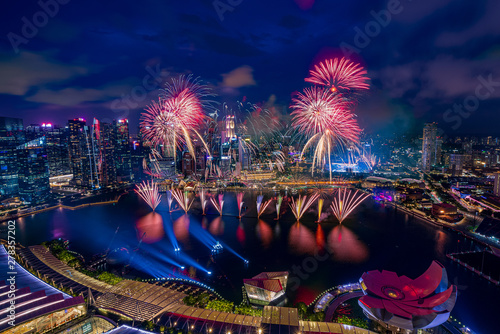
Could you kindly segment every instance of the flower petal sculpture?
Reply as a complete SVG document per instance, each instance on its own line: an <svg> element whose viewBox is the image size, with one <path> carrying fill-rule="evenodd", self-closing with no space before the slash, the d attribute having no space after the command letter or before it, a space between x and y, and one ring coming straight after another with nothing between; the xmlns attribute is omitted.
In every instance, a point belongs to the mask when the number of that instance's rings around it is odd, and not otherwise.
<svg viewBox="0 0 500 334"><path fill-rule="evenodd" d="M399 276L393 272L383 270L382 272L377 270L364 273L359 281L365 295L360 298L358 302L368 317L384 322L392 326L411 330L416 329L431 328L439 325L448 320L451 311L455 305L457 290L456 285L449 285L446 269L439 263L434 261L424 274L414 280L404 276Z"/></svg>

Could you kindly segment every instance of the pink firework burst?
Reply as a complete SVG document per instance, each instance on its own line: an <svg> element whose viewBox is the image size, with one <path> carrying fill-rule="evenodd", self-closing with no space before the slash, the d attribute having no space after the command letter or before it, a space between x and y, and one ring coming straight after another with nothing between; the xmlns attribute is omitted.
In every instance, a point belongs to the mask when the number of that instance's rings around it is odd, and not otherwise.
<svg viewBox="0 0 500 334"><path fill-rule="evenodd" d="M356 91L369 89L369 78L366 76L367 72L361 65L346 58L337 58L333 59L328 59L314 66L314 70L310 70L310 76L304 81L318 85L327 87L331 92L344 91Z"/></svg>
<svg viewBox="0 0 500 334"><path fill-rule="evenodd" d="M192 137L198 137L205 146L208 152L208 147L197 131L198 127L203 123L205 116L203 109L211 105L211 101L205 99L211 95L207 86L202 85L198 79L193 79L192 76L181 76L177 79L172 79L172 83L167 83L166 87L159 96L158 101L153 101L145 110L141 117L141 127L144 134L144 138L155 146L162 145L165 149L175 153L175 147L182 147L185 143L194 159L195 156Z"/></svg>
<svg viewBox="0 0 500 334"><path fill-rule="evenodd" d="M157 184L152 181L145 181L138 185L136 185L136 189L135 191L154 211L161 201L161 195L159 194Z"/></svg>

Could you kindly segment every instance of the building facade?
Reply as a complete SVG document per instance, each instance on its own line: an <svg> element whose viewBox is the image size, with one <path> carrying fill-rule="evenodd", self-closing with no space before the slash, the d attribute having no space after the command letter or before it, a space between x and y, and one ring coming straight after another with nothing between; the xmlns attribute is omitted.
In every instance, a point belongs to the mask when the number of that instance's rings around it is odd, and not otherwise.
<svg viewBox="0 0 500 334"><path fill-rule="evenodd" d="M423 133L422 160L422 170L425 172L429 172L433 165L437 164L437 123L427 123L424 127Z"/></svg>
<svg viewBox="0 0 500 334"><path fill-rule="evenodd" d="M0 117L0 196L12 197L17 195L19 190L18 179L18 167L17 146L24 142L23 120L19 118Z"/></svg>
<svg viewBox="0 0 500 334"><path fill-rule="evenodd" d="M23 202L31 204L37 204L45 202L49 197L50 193L49 174L49 167L46 146L46 139L43 135L42 137L32 140L17 147L19 168L18 178L19 186L19 196Z"/></svg>
<svg viewBox="0 0 500 334"><path fill-rule="evenodd" d="M115 154L116 170L117 178L118 182L130 182L132 179L132 171L131 152L128 119L121 119L113 122L115 133Z"/></svg>

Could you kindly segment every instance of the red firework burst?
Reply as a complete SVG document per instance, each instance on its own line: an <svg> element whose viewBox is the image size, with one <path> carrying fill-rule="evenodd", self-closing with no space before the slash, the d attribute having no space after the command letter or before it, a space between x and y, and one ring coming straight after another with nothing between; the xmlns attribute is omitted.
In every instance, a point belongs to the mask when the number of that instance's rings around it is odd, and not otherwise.
<svg viewBox="0 0 500 334"><path fill-rule="evenodd" d="M172 83L167 83L159 98L146 108L144 113L141 116L141 127L144 134L144 138L155 146L162 145L172 151L176 145L180 147L186 144L192 156L194 157L194 151L191 140L192 135L197 135L201 140L201 137L196 130L205 117L203 107L211 107L211 101L205 99L211 95L207 86L201 85L198 79L192 79L192 76L181 76L177 79L172 79Z"/></svg>
<svg viewBox="0 0 500 334"><path fill-rule="evenodd" d="M357 142L359 137L360 129L354 115L349 108L349 104L336 94L330 94L325 88L313 86L315 87L306 88L303 93L299 93L292 101L292 109L295 109L292 113L292 126L308 136L313 136L329 132L340 141L345 142Z"/></svg>
<svg viewBox="0 0 500 334"><path fill-rule="evenodd" d="M327 87L331 92L342 91L364 90L369 89L369 78L366 76L367 72L361 65L353 62L346 58L336 58L334 59L328 59L314 66L314 70L310 70L310 76L304 81L318 85Z"/></svg>

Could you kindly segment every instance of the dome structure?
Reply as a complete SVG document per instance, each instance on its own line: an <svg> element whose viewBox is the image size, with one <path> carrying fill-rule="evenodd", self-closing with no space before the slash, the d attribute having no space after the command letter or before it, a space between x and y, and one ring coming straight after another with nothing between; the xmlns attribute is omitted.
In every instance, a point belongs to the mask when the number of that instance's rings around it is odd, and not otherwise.
<svg viewBox="0 0 500 334"><path fill-rule="evenodd" d="M433 261L431 265L422 275L415 279L411 279L405 276L398 276L395 272L377 270L364 273L361 278L360 282L364 295L357 301L368 317L381 321L389 325L410 330L430 328L435 327L447 321L456 301L457 295L457 286L449 284L446 270L440 263Z"/></svg>

